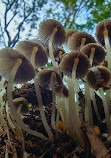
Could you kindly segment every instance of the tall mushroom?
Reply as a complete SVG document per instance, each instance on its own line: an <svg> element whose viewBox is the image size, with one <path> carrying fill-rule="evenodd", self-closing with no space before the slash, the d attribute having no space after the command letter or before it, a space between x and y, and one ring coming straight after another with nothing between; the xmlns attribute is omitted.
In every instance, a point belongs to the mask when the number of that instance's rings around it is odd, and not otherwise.
<svg viewBox="0 0 111 158"><path fill-rule="evenodd" d="M64 84L62 82L62 80L58 73L52 70L43 69L45 70L41 70L38 74L38 78L39 84L40 86L45 88L45 89L49 88L47 89L52 89L52 95L53 93L52 98L52 109L51 120L51 124L54 129L56 129L55 124L55 103L56 99L55 90L55 86Z"/></svg>
<svg viewBox="0 0 111 158"><path fill-rule="evenodd" d="M9 106L11 110L11 112L14 118L20 126L22 129L31 134L39 137L43 139L47 138L46 137L40 133L34 131L27 127L20 118L15 111L16 111L16 109L13 104L12 97L12 87L13 83L23 83L28 81L34 78L35 74L34 69L31 63L22 55L16 50L15 50L11 48L4 48L0 50L0 75L7 80L8 80L7 93L7 98Z"/></svg>
<svg viewBox="0 0 111 158"><path fill-rule="evenodd" d="M53 136L53 135L49 127L44 113L42 100L40 91L38 83L38 77L36 72L36 68L37 70L43 66L48 62L48 58L47 58L43 45L39 42L41 41L35 40L28 40L26 41L21 41L17 44L16 49L18 49L22 53L30 60L34 67L36 75L34 79L35 88L38 101L38 103L40 110L41 118L46 131L47 131L48 134L51 139Z"/></svg>
<svg viewBox="0 0 111 158"><path fill-rule="evenodd" d="M80 120L77 107L76 104L75 98L75 94L77 94L78 88L75 87L76 82L76 78L79 79L79 78L83 78L87 73L90 66L90 62L87 56L85 55L81 52L75 51L77 52L71 52L64 56L61 61L60 65L60 69L63 73L69 77L70 77L69 80L68 84L69 88L69 116L70 121L71 133L74 139L75 139L74 130L76 134L79 141L79 143L83 145L83 139L80 132ZM73 123L74 121L75 123L75 124Z"/></svg>
<svg viewBox="0 0 111 158"><path fill-rule="evenodd" d="M49 52L50 56L53 66L55 66L56 68L57 65L54 58L52 46L54 45L55 47L60 46L65 42L65 30L62 24L58 21L51 19L46 19L45 21L41 22L39 26L38 35L41 41L45 44L49 43L48 44L49 48Z"/></svg>

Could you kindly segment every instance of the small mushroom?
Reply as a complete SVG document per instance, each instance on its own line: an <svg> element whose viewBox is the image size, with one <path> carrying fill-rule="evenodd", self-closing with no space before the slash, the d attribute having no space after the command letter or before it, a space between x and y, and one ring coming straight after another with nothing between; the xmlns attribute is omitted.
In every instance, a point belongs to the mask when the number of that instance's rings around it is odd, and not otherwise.
<svg viewBox="0 0 111 158"><path fill-rule="evenodd" d="M96 43L95 38L91 35L85 32L79 32L72 34L73 35L69 37L71 38L68 39L68 46L71 52L72 51L80 51L83 46L89 43Z"/></svg>
<svg viewBox="0 0 111 158"><path fill-rule="evenodd" d="M111 42L111 28L110 30L111 26L111 19L105 19L103 20L97 24L96 29L96 33L95 34L97 39L100 44L106 48L107 54L108 63L108 67L111 71L111 56L110 52L111 48L110 44Z"/></svg>
<svg viewBox="0 0 111 158"><path fill-rule="evenodd" d="M27 40L23 41L20 41L16 46L16 50L17 50L27 58L31 61L34 66L34 67L39 68L45 66L48 61L47 55L46 55L44 47L40 42L41 41L35 40Z"/></svg>
<svg viewBox="0 0 111 158"><path fill-rule="evenodd" d="M29 113L28 103L26 99L22 97L18 98L13 99L13 102L16 109L18 109L20 105L20 108L19 110L22 115L25 115Z"/></svg>
<svg viewBox="0 0 111 158"><path fill-rule="evenodd" d="M87 55L91 62L91 65L95 66L100 64L105 58L106 53L104 49L104 48L99 45L95 43L91 43L87 44L80 50Z"/></svg>

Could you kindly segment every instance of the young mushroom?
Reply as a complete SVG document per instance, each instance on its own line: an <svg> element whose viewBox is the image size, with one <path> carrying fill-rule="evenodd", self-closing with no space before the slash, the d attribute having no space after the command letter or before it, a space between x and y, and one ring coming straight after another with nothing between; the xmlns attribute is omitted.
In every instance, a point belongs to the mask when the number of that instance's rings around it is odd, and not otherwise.
<svg viewBox="0 0 111 158"><path fill-rule="evenodd" d="M62 24L58 21L51 19L46 19L45 21L41 22L39 26L38 35L41 41L45 44L49 43L48 44L49 48L49 52L50 56L53 66L55 66L56 68L57 65L54 58L53 52L52 45L56 47L61 46L65 41L65 30Z"/></svg>
<svg viewBox="0 0 111 158"><path fill-rule="evenodd" d="M78 139L83 146L83 139L80 132L80 120L78 110L78 108L76 104L75 97L75 93L77 97L78 87L79 86L75 87L75 86L77 82L76 79L83 78L87 73L90 66L90 62L87 56L81 52L77 51L75 52L71 52L67 54L67 55L63 57L59 66L60 66L60 70L66 75L71 78L68 79L69 95L69 116L70 121L71 133L74 139L75 139L74 132L74 130L76 134ZM72 123L75 122L75 124ZM78 105L78 102L77 103Z"/></svg>
<svg viewBox="0 0 111 158"><path fill-rule="evenodd" d="M9 106L11 110L11 113L14 118L20 126L22 129L31 134L39 137L43 139L46 139L46 137L40 133L34 131L27 127L20 118L15 111L16 111L16 108L14 106L12 96L12 89L13 83L23 83L28 81L34 78L35 74L34 68L33 67L31 63L21 54L16 50L12 49L14 48L8 48L8 47L0 50L0 75L7 80L8 80L7 93L7 98Z"/></svg>
<svg viewBox="0 0 111 158"><path fill-rule="evenodd" d="M107 97L105 97L104 92L102 88L103 86L108 84L111 79L111 73L106 67L102 66L98 66L94 67L90 68L90 69L87 75L87 80L89 84L89 86L90 86L95 89L97 90L98 89L100 90L102 98L104 109L106 120L106 122L108 130L108 134L111 135L111 129L110 118L109 109L109 105L107 103Z"/></svg>
<svg viewBox="0 0 111 158"><path fill-rule="evenodd" d="M104 49L104 48L99 45L95 43L91 43L87 44L80 50L87 55L91 62L91 65L95 66L100 64L102 61L103 63L103 61L105 58L106 53Z"/></svg>
<svg viewBox="0 0 111 158"><path fill-rule="evenodd" d="M68 39L68 46L71 52L72 51L77 51L81 50L81 48L85 45L89 43L96 43L95 38L91 35L85 32L79 32L72 34L73 35L69 37L71 38Z"/></svg>
<svg viewBox="0 0 111 158"><path fill-rule="evenodd" d="M22 97L18 98L13 99L13 103L16 109L17 113L19 113L23 115L25 115L29 113L28 103L26 99Z"/></svg>
<svg viewBox="0 0 111 158"><path fill-rule="evenodd" d="M43 67L47 64L48 60L47 56L45 52L44 47L40 42L41 41L35 40L24 40L26 41L22 41L18 42L18 43L15 48L27 58L30 60L34 67L38 69L39 68Z"/></svg>
<svg viewBox="0 0 111 158"><path fill-rule="evenodd" d="M53 135L48 125L45 115L43 108L43 105L40 91L38 83L38 79L36 71L38 71L38 69L44 66L45 66L45 65L48 61L48 59L45 52L43 45L37 40L31 40L27 41L22 41L17 44L16 49L18 49L20 51L30 60L34 67L36 76L34 77L34 81L36 93L38 101L38 103L40 111L41 118L46 131L47 131L49 137L52 138L53 136Z"/></svg>
<svg viewBox="0 0 111 158"><path fill-rule="evenodd" d="M111 40L111 19L105 19L101 21L101 23L100 21L96 27L96 33L95 34L98 41L102 46L106 48L107 54L108 63L108 67L111 71L111 48L110 44Z"/></svg>
<svg viewBox="0 0 111 158"><path fill-rule="evenodd" d="M62 83L63 85L62 80L59 74L56 72L52 70L42 69L44 70L41 70L38 74L38 81L40 86L45 88L46 89L51 89L52 91L52 109L51 120L51 124L54 129L56 129L55 124L55 102L56 98L55 91L55 87L58 85L62 85Z"/></svg>

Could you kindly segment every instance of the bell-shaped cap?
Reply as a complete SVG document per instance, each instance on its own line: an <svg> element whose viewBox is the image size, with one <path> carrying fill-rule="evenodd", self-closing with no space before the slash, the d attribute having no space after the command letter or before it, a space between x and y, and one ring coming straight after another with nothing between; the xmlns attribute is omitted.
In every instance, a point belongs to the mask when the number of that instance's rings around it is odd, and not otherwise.
<svg viewBox="0 0 111 158"><path fill-rule="evenodd" d="M110 81L111 77L111 72L106 67L102 66L96 66L91 68L90 68L87 75L87 80L89 84L89 86L97 90L101 87L105 86L103 85L106 84Z"/></svg>
<svg viewBox="0 0 111 158"><path fill-rule="evenodd" d="M22 61L22 63L18 69L18 70L15 77L15 81L13 82L18 83L23 83L29 81L33 79L35 75L34 69L32 65L28 59L27 59L21 54L16 50L15 50L12 48L6 47L8 48L4 48L0 50L0 75L7 80L8 80L12 70L18 59L21 59Z"/></svg>
<svg viewBox="0 0 111 158"><path fill-rule="evenodd" d="M51 85L51 75L54 71L55 73L54 86L53 84L54 87L58 85L62 85L63 84L62 80L60 76L56 71L45 69L44 69L39 72L38 73L38 77L39 85L44 88L47 89L51 89L52 88Z"/></svg>
<svg viewBox="0 0 111 158"><path fill-rule="evenodd" d="M29 113L28 103L26 99L23 97L19 97L21 98L17 98L13 99L13 104L14 104L16 111L18 109L19 105L23 104L22 105L20 113L23 115L25 115Z"/></svg>
<svg viewBox="0 0 111 158"><path fill-rule="evenodd" d="M79 58L79 61L77 67L76 73L76 77L77 79L82 78L86 75L90 66L90 61L86 55L81 52L77 51L73 52L67 53L68 54L64 56L61 61L59 66L61 71L62 72L66 75L70 77L71 77L72 73L72 71L74 63L74 59Z"/></svg>
<svg viewBox="0 0 111 158"><path fill-rule="evenodd" d="M105 19L101 21L97 24L96 29L95 35L97 39L97 40L101 45L105 47L104 36L104 30L108 30L108 35L110 43L111 43L111 19Z"/></svg>
<svg viewBox="0 0 111 158"><path fill-rule="evenodd" d="M16 46L16 50L17 50L27 58L30 60L31 58L32 52L34 47L37 47L38 48L37 52L35 56L35 64L37 68L45 66L46 63L47 65L48 60L47 56L45 52L44 46L39 42L41 41L39 41L35 39L36 40L26 40L18 42L18 44Z"/></svg>
<svg viewBox="0 0 111 158"><path fill-rule="evenodd" d="M45 44L48 44L48 42L52 33L55 27L56 29L57 27L57 31L54 37L53 45L57 47L62 45L65 41L65 30L63 26L59 21L52 19L47 19L43 21L42 21L39 26L38 32L38 36L41 41Z"/></svg>
<svg viewBox="0 0 111 158"><path fill-rule="evenodd" d="M71 51L75 51L73 50L77 51L75 50L80 50L80 49L82 38L85 38L86 39L85 44L85 45L89 43L96 43L95 38L91 35L85 32L79 32L72 34L73 35L69 37L71 38L68 39L68 46Z"/></svg>
<svg viewBox="0 0 111 158"><path fill-rule="evenodd" d="M95 48L94 56L93 61L93 65L95 65L95 66L100 64L105 58L106 53L103 47L95 43L90 43L86 45L80 50L87 55L89 59L91 52L91 48Z"/></svg>

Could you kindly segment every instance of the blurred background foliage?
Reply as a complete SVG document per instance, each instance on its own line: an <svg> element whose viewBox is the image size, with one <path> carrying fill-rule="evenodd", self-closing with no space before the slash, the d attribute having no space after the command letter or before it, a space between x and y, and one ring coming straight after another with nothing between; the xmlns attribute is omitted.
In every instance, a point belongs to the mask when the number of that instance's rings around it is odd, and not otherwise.
<svg viewBox="0 0 111 158"><path fill-rule="evenodd" d="M78 30L79 31L86 31L89 33L94 34L94 30L97 23L102 20L104 19L111 18L111 4L110 0L29 0L31 1L23 0L0 0L0 7L1 5L0 14L0 48L2 48L6 46L14 47L18 40L37 38L37 32L39 24L41 21L47 18L53 18L60 21L64 26L66 29L70 28L74 28Z"/></svg>

